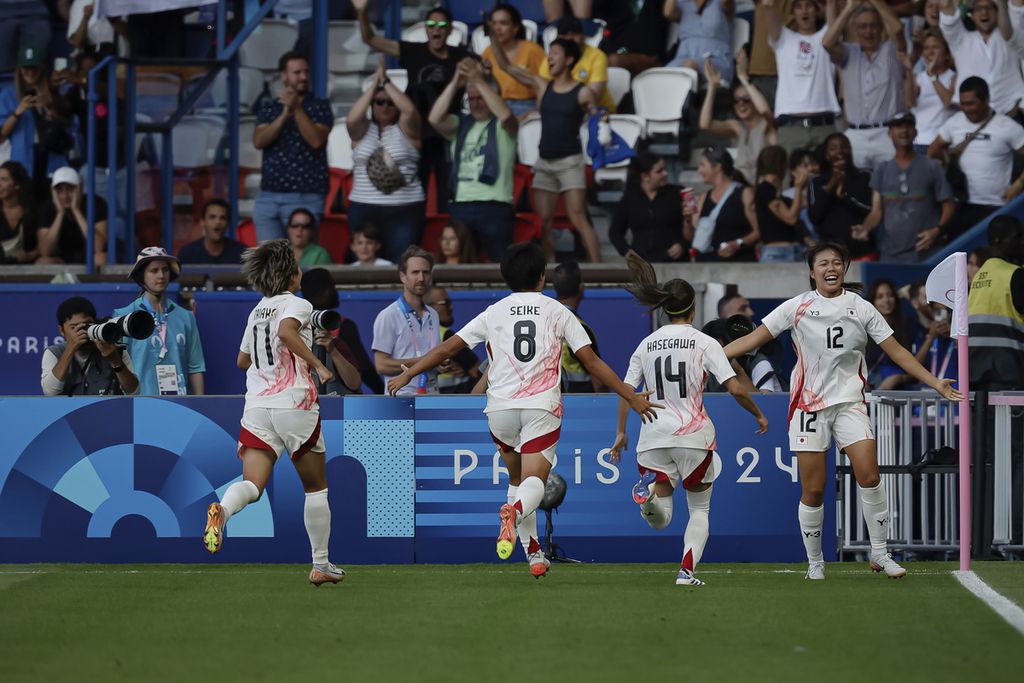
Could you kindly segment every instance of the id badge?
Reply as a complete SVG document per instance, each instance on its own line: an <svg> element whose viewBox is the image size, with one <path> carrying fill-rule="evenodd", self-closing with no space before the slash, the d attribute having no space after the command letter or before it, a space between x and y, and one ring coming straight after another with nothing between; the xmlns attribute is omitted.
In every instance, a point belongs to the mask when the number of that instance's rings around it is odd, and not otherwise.
<svg viewBox="0 0 1024 683"><path fill-rule="evenodd" d="M157 364L156 368L158 384L158 388L160 395L181 395L178 380L178 375L176 366L172 364Z"/></svg>

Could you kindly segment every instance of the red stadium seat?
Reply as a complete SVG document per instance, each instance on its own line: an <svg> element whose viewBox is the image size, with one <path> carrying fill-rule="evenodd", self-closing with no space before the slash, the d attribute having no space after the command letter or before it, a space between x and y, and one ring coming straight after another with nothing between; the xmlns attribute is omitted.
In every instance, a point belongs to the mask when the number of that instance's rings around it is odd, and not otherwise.
<svg viewBox="0 0 1024 683"><path fill-rule="evenodd" d="M354 179L351 171L333 167L329 167L329 188L325 203L324 216L339 216L347 213L348 198L351 192Z"/></svg>
<svg viewBox="0 0 1024 683"><path fill-rule="evenodd" d="M333 262L339 264L344 263L350 240L350 232L347 218L343 216L329 216L325 215L320 223L319 236L318 240L320 245L328 251Z"/></svg>
<svg viewBox="0 0 1024 683"><path fill-rule="evenodd" d="M431 253L436 253L439 248L440 238L444 228L451 223L449 214L427 215L424 227L424 233L421 242L421 246L427 251Z"/></svg>
<svg viewBox="0 0 1024 683"><path fill-rule="evenodd" d="M253 247L257 244L254 224L251 218L243 221L237 226L236 235L236 239L244 245L248 247Z"/></svg>

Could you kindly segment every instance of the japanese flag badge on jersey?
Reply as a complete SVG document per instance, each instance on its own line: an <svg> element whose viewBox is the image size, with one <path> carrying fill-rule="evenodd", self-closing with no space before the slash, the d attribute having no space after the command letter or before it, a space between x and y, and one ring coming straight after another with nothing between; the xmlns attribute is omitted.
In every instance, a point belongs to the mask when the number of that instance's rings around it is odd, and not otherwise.
<svg viewBox="0 0 1024 683"><path fill-rule="evenodd" d="M857 314L855 309L853 308L848 308L847 311L847 315L850 317L856 317Z"/></svg>
<svg viewBox="0 0 1024 683"><path fill-rule="evenodd" d="M800 445L806 445L807 441L807 437L803 436L799 436L798 438L797 436L797 443Z"/></svg>

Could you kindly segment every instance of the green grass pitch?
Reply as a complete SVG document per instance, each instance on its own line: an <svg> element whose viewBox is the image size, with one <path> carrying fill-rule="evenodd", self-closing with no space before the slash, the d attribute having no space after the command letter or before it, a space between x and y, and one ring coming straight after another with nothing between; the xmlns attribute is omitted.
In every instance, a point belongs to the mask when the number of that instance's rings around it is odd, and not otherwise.
<svg viewBox="0 0 1024 683"><path fill-rule="evenodd" d="M548 578L533 580L523 562L498 565L351 566L345 583L316 589L306 582L307 567L288 565L0 565L0 681L212 681L545 681L859 681L982 681L1011 679L1024 665L1024 638L953 579L951 563L908 563L909 577L895 581L868 572L866 564L829 564L826 582L803 581L803 565L705 565L699 568L706 587L674 586L675 565L554 565ZM977 563L975 569L994 589L1019 602L1024 596L1024 563Z"/></svg>

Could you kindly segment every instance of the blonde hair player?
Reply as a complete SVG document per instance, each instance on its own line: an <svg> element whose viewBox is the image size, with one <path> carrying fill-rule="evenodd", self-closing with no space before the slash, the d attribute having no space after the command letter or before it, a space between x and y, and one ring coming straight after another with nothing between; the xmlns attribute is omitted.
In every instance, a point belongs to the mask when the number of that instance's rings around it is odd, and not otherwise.
<svg viewBox="0 0 1024 683"><path fill-rule="evenodd" d="M625 383L633 388L643 386L665 407L657 421L642 425L637 446L637 462L641 477L633 489L633 497L640 507L641 516L653 529L664 529L671 521L673 513L673 492L680 482L686 493L689 517L684 536L684 548L676 585L704 585L694 574L709 536L710 502L715 475L713 460L716 443L716 430L703 406L704 379L709 373L722 383L736 401L757 420L757 434L766 433L768 422L737 377L718 341L692 327L695 310L695 292L686 280L674 279L659 285L651 265L631 250L626 259L633 280L628 288L639 301L655 309L662 308L671 321L643 339L631 357ZM620 400L616 440L611 449L612 462L618 462L623 449L627 448L626 424L628 405Z"/></svg>
<svg viewBox="0 0 1024 683"><path fill-rule="evenodd" d="M821 541L826 464L825 456L833 441L848 456L861 491L862 509L871 544L870 568L891 578L902 578L906 573L887 550L889 514L885 485L880 480L875 441L864 398L867 373L864 352L869 336L899 367L950 401L960 401L963 395L952 387L953 380L935 378L894 338L893 331L873 305L852 290L860 289L859 283L844 283L850 260L848 251L839 244L823 243L809 250L807 260L812 288L775 308L754 332L727 345L724 352L733 359L764 345L789 328L798 360L791 376L789 419L790 449L796 452L802 491L798 517L809 564L806 579L825 579Z"/></svg>
<svg viewBox="0 0 1024 683"><path fill-rule="evenodd" d="M538 245L528 242L511 245L502 257L501 272L512 293L490 307L387 384L391 396L417 376L463 349L484 342L489 360L486 414L491 435L499 449L509 475L507 502L499 510L500 530L496 545L497 555L504 560L512 555L516 534L527 556L531 574L538 578L546 574L550 565L538 541L536 511L542 500L547 477L556 460L555 453L562 422L560 359L564 340L590 373L623 398L646 420L655 420L658 406L625 385L593 351L590 339L577 318L563 304L541 293L545 280L546 258Z"/></svg>
<svg viewBox="0 0 1024 683"><path fill-rule="evenodd" d="M315 371L322 384L328 382L333 375L311 352L312 334L309 321L314 308L309 302L296 296L302 275L289 240L270 240L243 252L242 270L251 286L264 296L250 314L243 333L237 360L238 368L246 371L246 394L238 446L238 456L242 460L243 480L229 486L220 503L212 503L208 509L204 543L209 552L216 553L222 548L225 526L231 517L261 497L281 452L288 451L305 491L304 522L311 544L313 565L308 577L314 586L342 581L346 573L327 560L331 521L328 499L325 450L316 391L311 372Z"/></svg>

